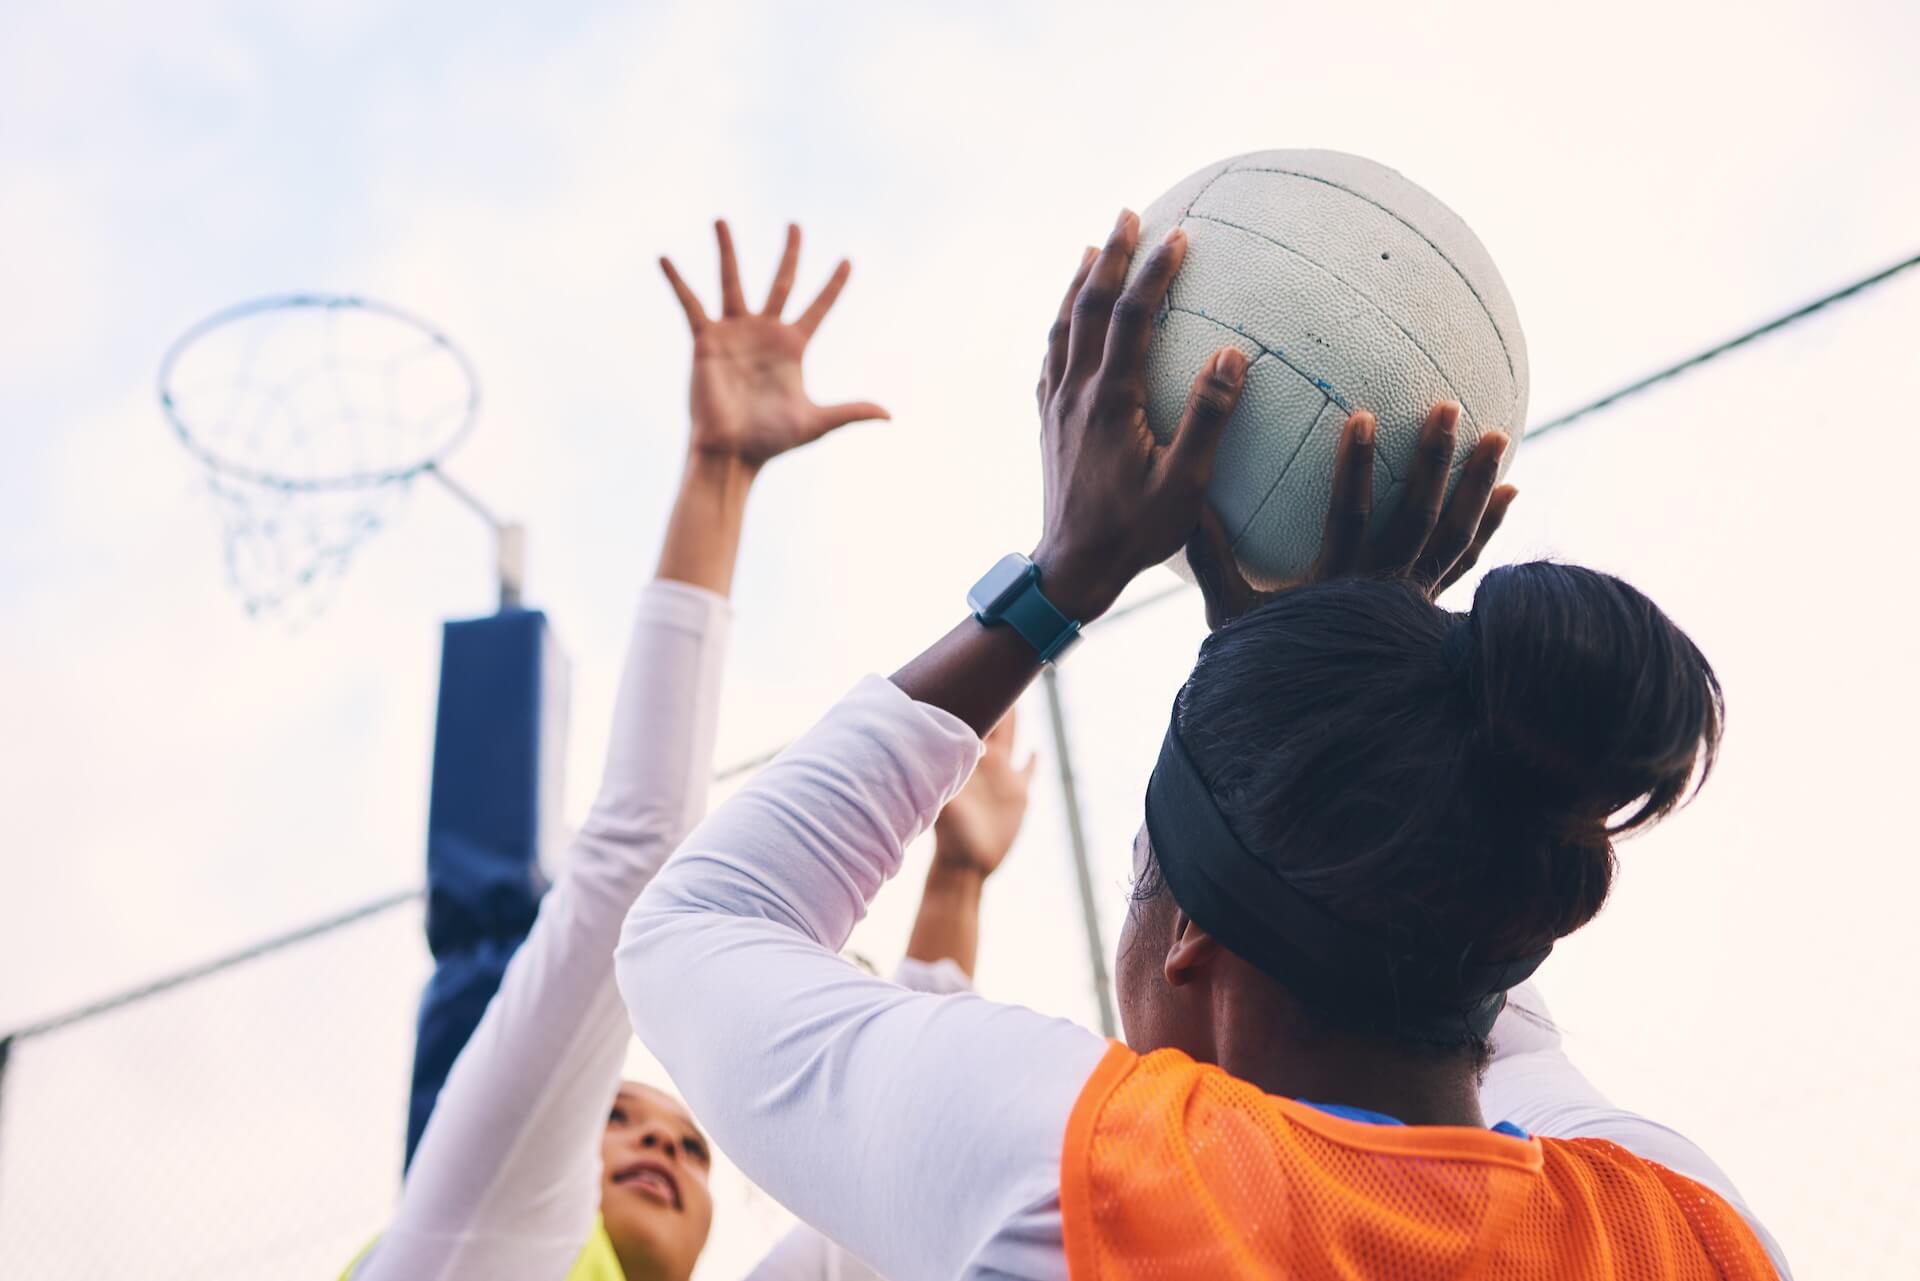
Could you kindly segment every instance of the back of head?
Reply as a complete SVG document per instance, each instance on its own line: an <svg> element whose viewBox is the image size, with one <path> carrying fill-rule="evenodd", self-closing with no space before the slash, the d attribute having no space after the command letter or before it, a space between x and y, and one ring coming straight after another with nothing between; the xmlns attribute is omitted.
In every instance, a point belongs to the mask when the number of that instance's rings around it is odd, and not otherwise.
<svg viewBox="0 0 1920 1281"><path fill-rule="evenodd" d="M1539 562L1496 569L1482 581L1470 615L1449 615L1406 583L1350 580L1292 591L1210 636L1176 707L1176 727L1195 768L1239 844L1356 937L1381 950L1395 989L1447 991L1450 977L1539 954L1597 914L1611 887L1614 839L1670 812L1711 765L1722 725L1722 693L1711 668L1686 635L1645 596L1619 579L1578 567ZM1393 1012L1371 1019L1344 996L1333 1001L1277 974L1304 1003L1330 1019L1395 1033ZM1480 1036L1463 1022L1458 1036L1416 1036L1472 1044Z"/></svg>

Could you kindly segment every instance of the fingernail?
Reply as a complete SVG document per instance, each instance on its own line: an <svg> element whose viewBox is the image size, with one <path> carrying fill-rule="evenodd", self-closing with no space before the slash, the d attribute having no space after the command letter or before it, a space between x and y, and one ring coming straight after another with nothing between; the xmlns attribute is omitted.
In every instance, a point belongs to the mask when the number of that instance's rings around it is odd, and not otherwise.
<svg viewBox="0 0 1920 1281"><path fill-rule="evenodd" d="M1163 239L1163 244L1170 246L1175 246L1185 243L1187 235L1182 227L1176 225L1167 232Z"/></svg>
<svg viewBox="0 0 1920 1281"><path fill-rule="evenodd" d="M1353 434L1353 440L1355 444L1364 446L1373 444L1375 432L1375 419L1370 415L1365 413L1356 416Z"/></svg>
<svg viewBox="0 0 1920 1281"><path fill-rule="evenodd" d="M1234 381L1240 380L1245 374L1247 367L1247 360L1245 354L1237 349L1229 348L1219 356L1216 368L1224 376Z"/></svg>
<svg viewBox="0 0 1920 1281"><path fill-rule="evenodd" d="M1120 212L1115 224L1115 231L1123 230L1126 226L1129 220L1133 215L1131 209L1123 208Z"/></svg>

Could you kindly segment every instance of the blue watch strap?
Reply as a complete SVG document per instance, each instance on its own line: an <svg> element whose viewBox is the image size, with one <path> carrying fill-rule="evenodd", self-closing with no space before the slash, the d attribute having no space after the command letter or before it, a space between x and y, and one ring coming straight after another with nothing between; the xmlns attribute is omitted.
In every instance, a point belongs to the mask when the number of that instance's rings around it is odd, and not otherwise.
<svg viewBox="0 0 1920 1281"><path fill-rule="evenodd" d="M1038 651L1041 663L1051 663L1078 639L1081 624L1067 618L1043 595L1036 573L1019 594L1005 606L1000 616Z"/></svg>

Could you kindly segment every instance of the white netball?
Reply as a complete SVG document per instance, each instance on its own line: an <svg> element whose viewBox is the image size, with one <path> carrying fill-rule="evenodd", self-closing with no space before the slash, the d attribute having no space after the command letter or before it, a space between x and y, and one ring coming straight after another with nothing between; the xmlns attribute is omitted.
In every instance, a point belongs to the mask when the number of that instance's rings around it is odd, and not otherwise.
<svg viewBox="0 0 1920 1281"><path fill-rule="evenodd" d="M1316 149L1249 153L1207 166L1176 185L1144 211L1135 271L1153 246L1176 224L1190 237L1187 256L1156 322L1148 369L1148 421L1162 440L1175 430L1194 376L1217 347L1235 344L1250 360L1243 396L1223 438L1210 491L1210 501L1236 539L1236 554L1250 578L1264 585L1299 577L1317 551L1328 500L1338 434L1349 412L1365 408L1378 420L1373 521L1380 525L1396 507L1421 424L1431 405L1451 398L1462 405L1451 486L1481 435L1499 429L1513 438L1501 468L1511 467L1524 427L1528 390L1526 347L1514 304L1487 251L1463 221L1432 195L1389 168L1357 156Z"/></svg>

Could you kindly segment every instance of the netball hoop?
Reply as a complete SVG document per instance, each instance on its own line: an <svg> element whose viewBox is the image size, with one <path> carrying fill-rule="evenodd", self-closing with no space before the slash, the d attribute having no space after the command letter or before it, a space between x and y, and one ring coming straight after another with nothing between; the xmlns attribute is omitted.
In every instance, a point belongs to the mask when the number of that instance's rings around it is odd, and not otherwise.
<svg viewBox="0 0 1920 1281"><path fill-rule="evenodd" d="M519 605L524 577L524 531L500 518L443 470L443 462L475 426L480 402L477 375L468 357L440 330L397 307L352 295L297 294L258 299L223 310L190 328L165 353L158 376L159 405L184 445L205 467L208 487L222 514L228 577L250 613L317 612L359 548L391 519L417 477L430 477L486 524L494 536L501 609Z"/></svg>

